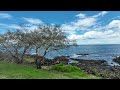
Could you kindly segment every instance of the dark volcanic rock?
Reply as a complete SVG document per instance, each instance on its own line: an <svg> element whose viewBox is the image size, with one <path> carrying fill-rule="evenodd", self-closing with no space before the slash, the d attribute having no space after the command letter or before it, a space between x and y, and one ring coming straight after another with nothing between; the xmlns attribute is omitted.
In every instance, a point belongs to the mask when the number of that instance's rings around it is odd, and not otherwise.
<svg viewBox="0 0 120 90"><path fill-rule="evenodd" d="M78 55L82 55L83 56L88 55L90 54L86 54L85 53L81 54L75 54Z"/></svg>
<svg viewBox="0 0 120 90"><path fill-rule="evenodd" d="M119 56L115 58L114 57L113 61L119 64L120 64L120 56Z"/></svg>
<svg viewBox="0 0 120 90"><path fill-rule="evenodd" d="M79 63L84 63L86 65L103 65L104 63L104 66L106 61L102 60L79 60Z"/></svg>
<svg viewBox="0 0 120 90"><path fill-rule="evenodd" d="M72 60L75 60L78 61L82 59L73 58L69 58Z"/></svg>
<svg viewBox="0 0 120 90"><path fill-rule="evenodd" d="M56 60L64 61L68 61L69 59L65 56L58 56L54 58L53 60L57 61Z"/></svg>
<svg viewBox="0 0 120 90"><path fill-rule="evenodd" d="M107 62L103 60L79 60L79 63L75 65L79 67L87 73L90 74L97 75L103 78L117 79L118 77L120 80L120 67L118 66L109 66Z"/></svg>
<svg viewBox="0 0 120 90"><path fill-rule="evenodd" d="M54 64L61 63L68 64L69 60L69 58L65 56L58 56L53 59Z"/></svg>

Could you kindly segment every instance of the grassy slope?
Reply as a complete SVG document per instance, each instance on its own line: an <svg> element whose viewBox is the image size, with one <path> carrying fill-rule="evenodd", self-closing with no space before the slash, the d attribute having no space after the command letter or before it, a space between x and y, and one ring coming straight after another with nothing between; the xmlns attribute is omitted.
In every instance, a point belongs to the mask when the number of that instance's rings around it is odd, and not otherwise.
<svg viewBox="0 0 120 90"><path fill-rule="evenodd" d="M0 60L0 79L95 79L99 78L92 75L88 75L83 72L75 72L65 73L54 71L49 71L44 69L40 70L35 68L31 66L17 64L2 62Z"/></svg>

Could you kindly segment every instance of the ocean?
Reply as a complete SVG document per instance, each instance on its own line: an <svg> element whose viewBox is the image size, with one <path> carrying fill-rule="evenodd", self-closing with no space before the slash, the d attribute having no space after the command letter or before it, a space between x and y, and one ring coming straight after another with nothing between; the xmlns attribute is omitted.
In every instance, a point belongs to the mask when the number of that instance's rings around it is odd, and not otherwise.
<svg viewBox="0 0 120 90"><path fill-rule="evenodd" d="M107 64L114 65L118 65L118 64L112 61L114 57L115 58L116 56L120 56L120 44L106 44L102 45L85 45L71 46L67 48L56 51L52 51L48 53L47 53L46 57L50 59L52 59L57 56L70 56L72 58L82 59L89 60L105 60L109 63ZM89 54L87 55L77 55L79 54Z"/></svg>
<svg viewBox="0 0 120 90"><path fill-rule="evenodd" d="M52 59L56 57L57 56L70 56L68 57L78 59L93 60L105 60L107 61L109 65L120 65L118 64L114 62L113 63L113 58L118 57L116 56L120 56L120 44L102 44L104 45L100 44L102 45L85 45L71 46L64 49L62 49L55 51L50 51L50 52L46 54L46 58ZM36 51L32 50L28 52L31 54L34 54L35 52ZM89 54L87 55L77 55L79 54Z"/></svg>

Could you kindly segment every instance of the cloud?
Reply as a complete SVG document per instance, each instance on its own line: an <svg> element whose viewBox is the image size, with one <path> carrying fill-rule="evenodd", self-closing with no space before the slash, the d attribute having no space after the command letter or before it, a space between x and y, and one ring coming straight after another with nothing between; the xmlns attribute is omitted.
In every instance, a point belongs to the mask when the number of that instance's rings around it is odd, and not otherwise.
<svg viewBox="0 0 120 90"><path fill-rule="evenodd" d="M0 13L0 18L5 19L11 19L13 17L9 14L5 13Z"/></svg>
<svg viewBox="0 0 120 90"><path fill-rule="evenodd" d="M119 35L115 32L112 30L108 30L110 31L103 31L105 32L97 31L92 31L86 32L85 34L78 36L82 39L101 39L112 38L120 36L120 35ZM120 32L119 31L119 33L120 33Z"/></svg>
<svg viewBox="0 0 120 90"><path fill-rule="evenodd" d="M77 28L75 26L68 24L62 24L61 26L63 30L70 31L75 30Z"/></svg>
<svg viewBox="0 0 120 90"><path fill-rule="evenodd" d="M18 29L22 28L18 25L14 24L11 24L7 27L11 28Z"/></svg>
<svg viewBox="0 0 120 90"><path fill-rule="evenodd" d="M96 27L95 28L88 31L85 31L83 35L82 33L81 35L77 33L69 34L68 39L73 40L77 40L78 44L120 44L119 39L120 41L120 20L112 20L111 22L104 26L100 26Z"/></svg>
<svg viewBox="0 0 120 90"><path fill-rule="evenodd" d="M43 24L43 21L39 20L41 19L33 18L27 18L23 17L22 19L32 24Z"/></svg>
<svg viewBox="0 0 120 90"><path fill-rule="evenodd" d="M115 27L120 28L120 20L115 20L111 21L108 25L109 28L111 28Z"/></svg>
<svg viewBox="0 0 120 90"><path fill-rule="evenodd" d="M107 11L103 11L97 14L92 16L92 17L96 18L100 16L103 16L108 13ZM87 18L86 14L81 13L77 15L76 16L76 17L83 18Z"/></svg>
<svg viewBox="0 0 120 90"><path fill-rule="evenodd" d="M78 44L84 43L85 45L85 43L88 44L93 44L97 43L95 44L100 43L98 44L102 43L101 44L107 43L105 44L109 43L107 44L112 43L118 43L118 42L120 39L120 30L116 32L112 30L108 30L110 31L103 31L105 32L97 31L91 31L87 32L82 35L74 34L68 36L68 39L73 40L77 40L78 42Z"/></svg>
<svg viewBox="0 0 120 90"><path fill-rule="evenodd" d="M87 43L85 44L91 44L95 43L93 44L104 43L111 43L113 39L116 40L118 40L118 37L120 40L120 20L114 20L112 21L108 24L104 26L101 26L100 22L97 21L101 18L99 17L101 17L107 14L109 12L103 11L95 15L89 16L88 16L85 14L79 13L81 14L75 15L79 18L73 21L68 23L62 24L62 28L64 31L64 32L68 33L68 37L67 38L71 40L77 40L78 44L85 43L83 44ZM81 32L81 30L85 32L82 34L77 33L77 31ZM116 43L116 41L113 42Z"/></svg>
<svg viewBox="0 0 120 90"><path fill-rule="evenodd" d="M86 18L86 15L81 13L75 16L81 18Z"/></svg>
<svg viewBox="0 0 120 90"><path fill-rule="evenodd" d="M96 15L90 16L86 16L86 15L81 13L75 16L79 17L79 18L71 22L67 23L61 25L63 30L66 32L68 32L70 35L72 31L73 33L74 31L74 33L79 30L79 31L82 30L88 31L100 25L97 21L98 20L98 16L102 16L106 14L107 12L104 11Z"/></svg>
<svg viewBox="0 0 120 90"><path fill-rule="evenodd" d="M21 29L19 28L21 27L16 24L6 24L0 23L0 27L2 28L9 29Z"/></svg>
<svg viewBox="0 0 120 90"><path fill-rule="evenodd" d="M108 13L107 11L103 11L99 13L97 13L99 14L92 16L96 18L100 16L103 16Z"/></svg>
<svg viewBox="0 0 120 90"><path fill-rule="evenodd" d="M0 33L4 33L8 30L16 29L20 29L21 27L15 24L6 24L0 23Z"/></svg>
<svg viewBox="0 0 120 90"><path fill-rule="evenodd" d="M84 30L88 31L86 30L90 30L90 28L94 27L92 26L97 26L98 25L96 21L97 21L95 18L89 17L88 18L80 19L77 20L69 23L63 24L61 26L65 33L66 32L70 34L72 32L76 33L75 32L77 31Z"/></svg>
<svg viewBox="0 0 120 90"><path fill-rule="evenodd" d="M23 29L23 27L16 24L6 24L0 23L0 34L2 34L6 32L8 30L15 30L19 29L25 31L23 32L35 31L33 30L37 29L37 25L28 25L30 24L26 25Z"/></svg>
<svg viewBox="0 0 120 90"><path fill-rule="evenodd" d="M88 41L90 45L90 40L91 42L92 40L91 45L94 40L94 44L96 42L101 42L101 44L104 43L115 43L119 41L120 37L120 30L115 31L113 30L108 30L106 31L90 31L83 33L85 34L80 35L76 34L72 34L68 36L68 39L73 40L74 40L74 39L78 41L83 41L79 43L82 43L86 41Z"/></svg>
<svg viewBox="0 0 120 90"><path fill-rule="evenodd" d="M72 26L76 26L77 29L85 29L92 26L96 24L96 19L91 17L87 17L89 18L81 19L76 20L78 21L72 22L70 22L74 25Z"/></svg>
<svg viewBox="0 0 120 90"><path fill-rule="evenodd" d="M116 31L120 30L120 20L112 20L110 23L104 26L101 26L94 28L94 31L106 31L111 30Z"/></svg>

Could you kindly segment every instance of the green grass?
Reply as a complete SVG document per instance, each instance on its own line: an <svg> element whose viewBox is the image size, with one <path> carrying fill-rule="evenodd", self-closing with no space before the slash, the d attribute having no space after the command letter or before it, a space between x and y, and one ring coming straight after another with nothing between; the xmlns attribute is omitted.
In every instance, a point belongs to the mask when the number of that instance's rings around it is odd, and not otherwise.
<svg viewBox="0 0 120 90"><path fill-rule="evenodd" d="M78 73L78 71L72 72L60 72L52 70L41 69L37 69L30 65L29 66L27 65L19 64L11 63L0 61L0 79L98 79L98 77L92 75L88 75L83 72L79 71Z"/></svg>
<svg viewBox="0 0 120 90"><path fill-rule="evenodd" d="M96 78L97 80L97 77L89 74L89 75L84 72L84 71L79 68L75 66L70 65L58 64L56 65L55 65L50 69L53 70L64 73L64 76L71 77L69 78L82 79L86 79L91 78L89 79L93 78Z"/></svg>

